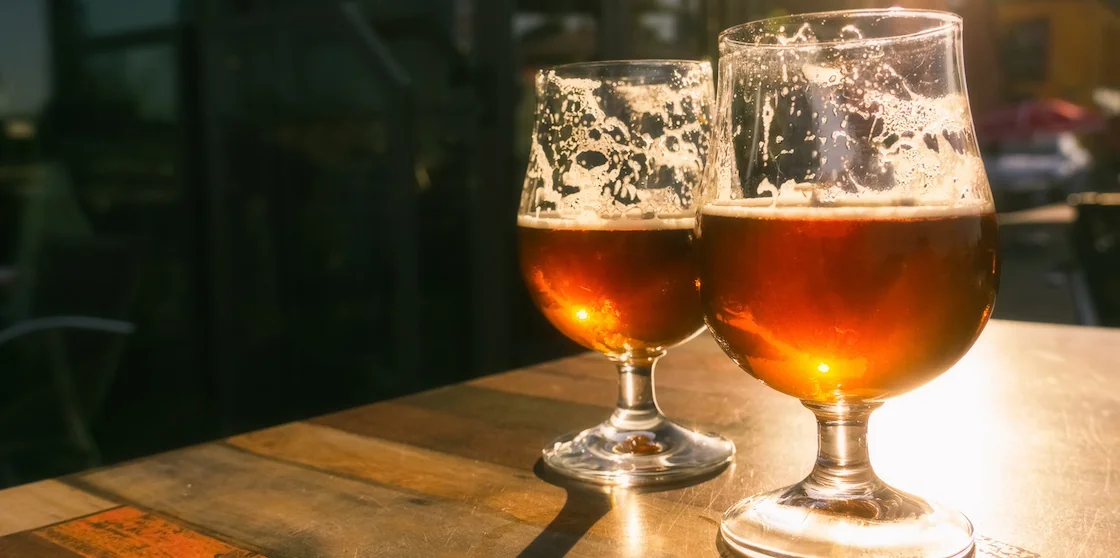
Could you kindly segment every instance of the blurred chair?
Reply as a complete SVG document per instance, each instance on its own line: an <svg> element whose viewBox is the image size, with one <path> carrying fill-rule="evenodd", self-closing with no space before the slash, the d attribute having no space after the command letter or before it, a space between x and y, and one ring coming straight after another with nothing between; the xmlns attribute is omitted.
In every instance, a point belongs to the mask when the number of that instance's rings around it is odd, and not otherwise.
<svg viewBox="0 0 1120 558"><path fill-rule="evenodd" d="M135 329L126 319L134 290L134 251L128 242L110 238L87 237L83 238L46 239L36 265L32 312L0 331L0 395L7 397L0 401L0 462L9 482L16 481L13 460L65 462L63 469L94 467L100 463L100 452L90 428L103 407L120 361L127 336Z"/></svg>
<svg viewBox="0 0 1120 558"><path fill-rule="evenodd" d="M39 345L49 383L41 389L25 391L0 411L0 423L6 432L0 439L0 457L7 458L26 454L48 452L61 448L78 452L83 466L91 468L100 464L100 451L90 431L90 420L100 410L112 379L123 342L114 342L98 373L82 382L72 365L65 331L72 330L122 335L130 334L134 329L133 324L124 321L78 316L54 316L23 321L0 332L0 350L24 338L41 337ZM23 437L7 428L52 406L56 408L65 433L64 442L35 428L25 429ZM8 482L19 481L10 463L5 469Z"/></svg>

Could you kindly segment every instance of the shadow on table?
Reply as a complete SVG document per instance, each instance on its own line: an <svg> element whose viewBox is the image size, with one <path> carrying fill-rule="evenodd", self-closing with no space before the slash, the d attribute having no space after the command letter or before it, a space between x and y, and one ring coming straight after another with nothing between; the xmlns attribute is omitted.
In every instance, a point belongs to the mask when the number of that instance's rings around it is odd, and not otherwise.
<svg viewBox="0 0 1120 558"><path fill-rule="evenodd" d="M565 556L601 518L607 515L614 506L614 497L622 491L631 494L643 494L680 489L705 482L722 474L726 466L701 476L683 482L649 487L636 487L622 488L596 485L578 481L559 475L547 467L539 458L533 468L534 474L543 481L566 490L566 502L557 515L533 541L519 554L517 558L551 558Z"/></svg>

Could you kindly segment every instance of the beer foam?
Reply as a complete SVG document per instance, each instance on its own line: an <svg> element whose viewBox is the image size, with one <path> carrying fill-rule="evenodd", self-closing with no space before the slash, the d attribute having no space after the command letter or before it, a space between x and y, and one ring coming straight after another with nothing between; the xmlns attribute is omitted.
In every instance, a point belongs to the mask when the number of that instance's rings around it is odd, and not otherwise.
<svg viewBox="0 0 1120 558"><path fill-rule="evenodd" d="M695 220L694 216L683 214L673 214L644 219L633 219L621 218L615 219L593 218L566 218L553 214L540 216L528 215L519 215L518 220L518 226L527 228L550 229L619 231L632 230L677 230L694 228Z"/></svg>
<svg viewBox="0 0 1120 558"><path fill-rule="evenodd" d="M774 203L773 198L755 198L728 202L714 203L703 206L699 212L704 215L741 218L788 219L839 220L918 219L975 216L994 213L994 205L990 202L947 204L937 204L905 205L911 200L905 200L902 204L881 200L870 203L865 200L853 200L852 204L842 203L821 206L797 203Z"/></svg>
<svg viewBox="0 0 1120 558"><path fill-rule="evenodd" d="M804 21L798 25L745 25L720 35L720 75L735 77L720 80L715 147L708 180L717 199L728 200L765 192L777 198L811 196L824 201L872 198L884 192L920 200L923 206L939 205L941 198L961 201L962 205L990 203L991 195L976 141L966 92L952 36L959 20L935 16L936 31L904 45L890 36L867 41L857 24L837 29L830 18L816 15L790 17L789 22ZM852 22L871 21L877 26L888 13L851 15ZM740 41L731 37L745 30L753 40ZM778 182L793 182L796 188L777 187Z"/></svg>
<svg viewBox="0 0 1120 558"><path fill-rule="evenodd" d="M694 186L700 179L707 156L711 84L711 68L707 63L663 62L664 82L639 72L613 79L593 79L586 77L567 77L576 70L551 69L540 72L537 78L537 110L521 204L522 211L553 210L573 216L586 212L608 212L620 217L632 210L648 213L680 212L692 206Z"/></svg>

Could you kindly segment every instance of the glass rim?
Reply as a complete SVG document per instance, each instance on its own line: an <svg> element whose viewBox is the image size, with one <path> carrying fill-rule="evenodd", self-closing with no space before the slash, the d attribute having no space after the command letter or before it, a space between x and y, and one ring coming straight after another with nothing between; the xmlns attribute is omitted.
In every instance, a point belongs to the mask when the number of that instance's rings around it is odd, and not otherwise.
<svg viewBox="0 0 1120 558"><path fill-rule="evenodd" d="M803 50L829 48L849 48L903 42L930 37L962 26L963 18L956 13L939 10L895 8L837 10L785 15L750 21L731 27L720 32L717 39L720 46L726 43L747 49L780 50ZM871 17L879 16L904 19L937 21L941 24L914 32L878 37L847 39L835 39L810 43L768 44L732 38L731 35L748 28L783 22L794 23L807 23L811 21L844 16Z"/></svg>

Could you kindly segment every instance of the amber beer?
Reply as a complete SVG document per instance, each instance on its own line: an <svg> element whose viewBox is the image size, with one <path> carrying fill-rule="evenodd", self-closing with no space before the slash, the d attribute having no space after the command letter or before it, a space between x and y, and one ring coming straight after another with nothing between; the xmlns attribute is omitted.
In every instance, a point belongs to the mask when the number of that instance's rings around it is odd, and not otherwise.
<svg viewBox="0 0 1120 558"><path fill-rule="evenodd" d="M775 389L805 401L883 400L921 385L945 371L969 350L990 316L998 284L997 221L991 207L769 207L730 205L708 205L701 210L698 244L702 302L710 329L726 352L745 370Z"/></svg>
<svg viewBox="0 0 1120 558"><path fill-rule="evenodd" d="M586 347L610 355L654 353L681 342L696 334L703 326L693 248L694 219L690 217L603 220L588 224L548 217L520 216L518 222L521 271L532 297L549 321L568 337Z"/></svg>

